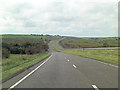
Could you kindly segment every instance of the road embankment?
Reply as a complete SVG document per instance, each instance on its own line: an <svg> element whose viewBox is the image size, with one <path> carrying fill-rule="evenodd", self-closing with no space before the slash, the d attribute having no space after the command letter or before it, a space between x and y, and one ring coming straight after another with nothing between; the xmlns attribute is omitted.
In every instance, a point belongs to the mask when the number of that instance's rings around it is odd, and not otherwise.
<svg viewBox="0 0 120 90"><path fill-rule="evenodd" d="M17 54L19 55L13 54L12 55L11 53L10 58L6 59L3 59L2 62L2 80L3 82L14 76L28 68L43 60L49 56L50 56L50 53L48 52L44 52L44 53L32 55L23 55Z"/></svg>

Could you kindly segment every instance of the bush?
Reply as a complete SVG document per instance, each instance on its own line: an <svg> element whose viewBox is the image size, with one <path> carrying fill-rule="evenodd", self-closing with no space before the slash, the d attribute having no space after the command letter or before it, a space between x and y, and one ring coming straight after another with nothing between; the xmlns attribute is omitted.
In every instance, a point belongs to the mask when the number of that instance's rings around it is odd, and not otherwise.
<svg viewBox="0 0 120 90"><path fill-rule="evenodd" d="M15 47L11 47L10 51L12 55L13 54L20 54L21 50L20 52L19 48Z"/></svg>
<svg viewBox="0 0 120 90"><path fill-rule="evenodd" d="M33 47L29 47L27 48L26 48L25 52L26 54L30 54L30 55L35 53L35 48Z"/></svg>
<svg viewBox="0 0 120 90"><path fill-rule="evenodd" d="M10 54L10 51L8 49L4 48L2 48L2 58L9 58Z"/></svg>
<svg viewBox="0 0 120 90"><path fill-rule="evenodd" d="M6 48L6 49L10 50L10 44L3 42L2 44L2 48Z"/></svg>
<svg viewBox="0 0 120 90"><path fill-rule="evenodd" d="M24 46L25 48L31 46L32 46L32 42L30 43L31 42L26 42L23 44L23 48Z"/></svg>
<svg viewBox="0 0 120 90"><path fill-rule="evenodd" d="M19 47L18 49L20 52L20 54L25 54L25 48L23 47Z"/></svg>
<svg viewBox="0 0 120 90"><path fill-rule="evenodd" d="M3 39L2 45L4 45L1 47L8 49L9 50L11 54L35 54L43 52L48 51L48 47L47 43L44 43L44 41L39 39L33 39L21 38L17 38L7 39L9 38L5 39L7 38Z"/></svg>

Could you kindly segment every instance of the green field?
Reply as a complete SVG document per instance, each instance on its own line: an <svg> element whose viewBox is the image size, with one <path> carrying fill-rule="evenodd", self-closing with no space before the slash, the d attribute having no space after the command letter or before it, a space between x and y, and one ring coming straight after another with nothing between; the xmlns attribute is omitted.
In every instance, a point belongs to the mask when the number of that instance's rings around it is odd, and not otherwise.
<svg viewBox="0 0 120 90"><path fill-rule="evenodd" d="M118 49L71 49L59 50L57 47L56 49L55 43L52 44L53 50L60 52L67 53L68 54L80 56L93 59L101 61L108 63L115 64L113 65L118 65L118 58L119 54L118 53ZM120 65L120 62L119 63Z"/></svg>
<svg viewBox="0 0 120 90"><path fill-rule="evenodd" d="M105 38L99 37L101 38L94 38L96 37L92 38L86 38L88 37L84 38L70 37L68 37L66 38L61 41L60 42L59 44L65 48L90 48L95 47L93 48L98 47L118 47L119 44L118 43L119 40L118 37L105 37L107 38L103 37Z"/></svg>
<svg viewBox="0 0 120 90"><path fill-rule="evenodd" d="M22 35L10 34L5 34L1 36L3 37L1 38L33 38L37 39L46 38L48 36L38 36L26 35Z"/></svg>
<svg viewBox="0 0 120 90"><path fill-rule="evenodd" d="M2 64L2 80L5 80L9 78L19 72L36 63L48 57L50 54L49 52L45 52L45 53L30 55L26 55L18 54L11 54L9 58L6 58L2 59L2 63L0 63L1 66Z"/></svg>
<svg viewBox="0 0 120 90"><path fill-rule="evenodd" d="M17 34L19 35L15 34L3 34L2 37L4 39L41 39L42 38L43 40L43 37L48 44L50 42L48 41L55 40L61 38L61 36L56 36L58 35L54 36L50 36L52 35L46 36L47 35L42 36L38 35L39 36L35 35L37 36L30 35L26 35L20 34L22 35Z"/></svg>

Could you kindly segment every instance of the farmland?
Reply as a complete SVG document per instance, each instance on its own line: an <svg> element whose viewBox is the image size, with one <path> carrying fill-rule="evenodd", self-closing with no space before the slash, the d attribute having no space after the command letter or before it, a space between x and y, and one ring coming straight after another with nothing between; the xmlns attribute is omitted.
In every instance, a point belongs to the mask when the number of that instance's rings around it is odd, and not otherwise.
<svg viewBox="0 0 120 90"><path fill-rule="evenodd" d="M72 37L68 37L63 40L59 42L61 43L59 43L62 47L67 48L89 48L104 47L118 47L119 46L118 41L120 40L116 37L101 38L86 38L88 37L84 38L80 38Z"/></svg>
<svg viewBox="0 0 120 90"><path fill-rule="evenodd" d="M46 38L48 36L39 36L27 35L23 35L11 34L5 34L1 36L3 37L1 38L33 38L37 39Z"/></svg>

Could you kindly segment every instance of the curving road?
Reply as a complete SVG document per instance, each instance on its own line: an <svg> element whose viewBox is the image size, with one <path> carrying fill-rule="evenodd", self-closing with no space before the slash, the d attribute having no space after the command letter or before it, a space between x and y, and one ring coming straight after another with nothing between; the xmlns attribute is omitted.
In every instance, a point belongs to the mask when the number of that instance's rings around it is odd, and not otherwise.
<svg viewBox="0 0 120 90"><path fill-rule="evenodd" d="M117 90L118 86L118 67L105 63L101 62L91 59L85 58L78 56L71 55L58 52L55 52L51 47L52 42L49 43L50 48L49 50L52 54L49 58L40 63L33 67L17 76L11 79L4 83L3 84L3 88L9 88L7 87L16 88L81 88L83 90L82 88L91 88L93 90L105 90L105 88L110 88L113 90Z"/></svg>

